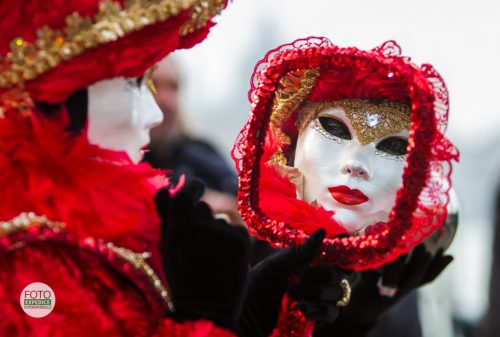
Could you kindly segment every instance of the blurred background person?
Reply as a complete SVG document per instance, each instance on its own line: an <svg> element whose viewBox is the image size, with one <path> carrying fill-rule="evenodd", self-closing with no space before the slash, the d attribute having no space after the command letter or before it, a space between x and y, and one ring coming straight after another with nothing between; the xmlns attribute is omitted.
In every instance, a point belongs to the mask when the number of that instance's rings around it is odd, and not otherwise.
<svg viewBox="0 0 500 337"><path fill-rule="evenodd" d="M496 193L494 208L494 229L495 233L494 235L492 264L489 291L490 299L488 309L480 327L478 337L494 337L500 335L500 185L498 185Z"/></svg>
<svg viewBox="0 0 500 337"><path fill-rule="evenodd" d="M211 207L215 213L222 213L227 215L231 223L242 223L237 210L237 206L235 198L238 186L236 174L211 143L206 140L199 139L191 136L187 130L186 121L181 112L181 107L179 95L179 90L182 82L176 62L170 55L157 64L154 68L152 78L156 91L155 98L164 115L163 122L151 130L151 142L144 160L156 168L172 170L169 176L177 183L183 174L187 180L197 179L202 181L207 188L203 198Z"/></svg>
<svg viewBox="0 0 500 337"><path fill-rule="evenodd" d="M182 112L181 93L183 82L175 57L170 55L155 66L152 78L156 91L155 98L164 116L163 122L150 131L151 139L149 148L144 157L146 161L156 168L171 170L170 177L176 183L183 174L187 180L197 179L202 181L206 187L202 200L208 203L213 210L215 214L224 214L230 223L244 225L237 208L236 197L238 186L236 173L232 166L229 166L226 157L220 154L208 140L191 136L187 126L192 124ZM250 264L253 265L270 254L273 250L266 242L253 239Z"/></svg>

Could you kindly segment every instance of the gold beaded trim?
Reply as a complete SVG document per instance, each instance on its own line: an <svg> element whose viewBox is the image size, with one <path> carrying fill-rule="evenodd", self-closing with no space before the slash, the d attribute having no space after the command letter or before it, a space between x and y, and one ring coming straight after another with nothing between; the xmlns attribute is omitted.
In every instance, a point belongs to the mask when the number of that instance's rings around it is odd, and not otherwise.
<svg viewBox="0 0 500 337"><path fill-rule="evenodd" d="M274 97L270 119L270 126L275 129L284 144L290 144L290 138L281 131L281 127L290 116L307 97L313 89L319 74L319 69L302 69L300 70L293 71L284 76L279 80L278 87Z"/></svg>
<svg viewBox="0 0 500 337"><path fill-rule="evenodd" d="M290 116L309 95L314 87L317 78L319 74L319 67L312 69L302 69L290 72L281 78L278 83L278 87L274 97L270 119L270 125L282 145L290 145L290 137L284 133L281 128ZM273 155L272 161L286 166L287 161L281 149L278 149Z"/></svg>
<svg viewBox="0 0 500 337"><path fill-rule="evenodd" d="M12 40L10 44L11 51L5 56L0 57L0 76L0 87L4 88L21 84L25 81L32 80L63 62L82 54L85 50L109 43L131 33L153 24L165 21L185 10L191 9L190 20L180 27L180 36L188 34L204 26L209 19L220 12L226 3L222 0L128 0L123 8L119 2L107 0L99 3L98 11L93 18L83 17L76 12L66 17L66 27L61 30L54 30L47 26L38 29L36 41L32 43L19 38Z"/></svg>
<svg viewBox="0 0 500 337"><path fill-rule="evenodd" d="M109 250L114 252L120 257L131 264L135 268L147 276L156 291L163 299L168 306L171 312L175 311L174 306L170 299L167 291L160 279L151 266L145 260L152 256L149 252L138 253L126 248L116 246L110 242L99 242L99 245L103 245ZM33 227L40 227L44 226L53 230L65 230L66 226L64 223L52 221L45 216L41 216L37 215L32 212L23 212L11 220L0 222L0 237L10 235L27 229ZM12 246L12 250L19 249L25 246L25 242L19 242Z"/></svg>
<svg viewBox="0 0 500 337"><path fill-rule="evenodd" d="M302 107L297 120L297 126L300 132L308 125L310 121L318 117L319 113L331 108L340 107L344 110L352 125L361 144L365 145L370 143L379 138L405 130L410 130L410 109L408 105L390 101L384 101L379 103L375 103L364 99L342 99L344 100L313 102L306 102Z"/></svg>
<svg viewBox="0 0 500 337"><path fill-rule="evenodd" d="M0 237L10 235L20 231L25 230L31 227L40 227L44 226L53 229L61 229L61 230L65 228L65 224L60 222L55 222L51 221L45 216L41 216L37 215L32 212L23 212L14 218L8 221L4 221L0 222Z"/></svg>
<svg viewBox="0 0 500 337"><path fill-rule="evenodd" d="M217 15L222 11L225 6L225 0L203 0L198 2L192 7L191 11L190 20L181 26L180 33L181 37L187 35L205 26L208 21L213 17Z"/></svg>
<svg viewBox="0 0 500 337"><path fill-rule="evenodd" d="M147 252L137 253L129 249L123 247L119 247L114 245L110 242L105 244L108 249L114 252L125 260L131 263L136 269L140 271L148 277L153 285L155 290L163 299L167 304L171 313L172 312L176 311L172 302L169 297L168 293L166 289L163 285L160 279L153 269L145 260L151 257L151 253Z"/></svg>
<svg viewBox="0 0 500 337"><path fill-rule="evenodd" d="M23 91L21 88L14 88L0 94L0 119L5 118L9 112L10 112L24 116L29 116L32 114L34 103L28 92Z"/></svg>
<svg viewBox="0 0 500 337"><path fill-rule="evenodd" d="M342 279L340 283L340 286L342 290L342 297L337 302L337 306L344 307L346 307L350 302L352 291L349 283L347 279Z"/></svg>

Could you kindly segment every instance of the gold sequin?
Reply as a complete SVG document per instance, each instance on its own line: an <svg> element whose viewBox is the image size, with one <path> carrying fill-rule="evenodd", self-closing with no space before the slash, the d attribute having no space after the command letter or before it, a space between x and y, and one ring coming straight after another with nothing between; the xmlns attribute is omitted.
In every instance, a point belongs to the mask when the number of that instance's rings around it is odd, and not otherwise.
<svg viewBox="0 0 500 337"><path fill-rule="evenodd" d="M34 103L28 93L24 91L20 88L14 88L0 94L0 118L5 118L9 112L21 115L22 116L30 116L32 112L34 107Z"/></svg>
<svg viewBox="0 0 500 337"><path fill-rule="evenodd" d="M46 26L38 28L36 41L31 43L19 37L13 39L10 45L11 51L0 58L0 82L0 87L4 88L19 85L26 81L34 79L63 62L81 54L87 49L93 48L116 40L128 34L159 22L163 22L185 10L191 10L190 19L180 29L180 36L188 34L204 26L209 19L220 12L225 4L223 0L128 0L123 7L119 2L106 0L100 2L98 11L93 18L83 17L76 12L66 17L66 25L64 29L58 31Z"/></svg>
<svg viewBox="0 0 500 337"><path fill-rule="evenodd" d="M194 32L201 28L214 16L221 12L225 5L225 0L204 0L200 1L192 7L190 16L190 20L183 25L180 30L181 37Z"/></svg>
<svg viewBox="0 0 500 337"><path fill-rule="evenodd" d="M313 102L306 102L302 107L297 120L297 126L300 132L308 125L311 120L318 117L319 113L328 109L338 107L342 108L345 112L351 123L361 144L366 145L381 137L410 129L410 110L408 105L389 101L384 101L377 103L362 99L342 99L344 100Z"/></svg>
<svg viewBox="0 0 500 337"><path fill-rule="evenodd" d="M116 246L110 242L105 244L108 249L113 251L121 257L127 261L138 270L148 277L155 290L164 300L167 304L171 312L176 311L172 302L169 298L168 293L166 289L158 276L149 264L145 260L151 257L151 255L149 252L137 253L129 249L122 247Z"/></svg>

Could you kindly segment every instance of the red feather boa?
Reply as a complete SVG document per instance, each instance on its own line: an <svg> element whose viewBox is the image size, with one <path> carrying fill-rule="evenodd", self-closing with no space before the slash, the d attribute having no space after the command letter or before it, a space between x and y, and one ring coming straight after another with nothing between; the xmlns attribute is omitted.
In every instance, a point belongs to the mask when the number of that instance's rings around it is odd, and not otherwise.
<svg viewBox="0 0 500 337"><path fill-rule="evenodd" d="M304 201L297 199L296 194L296 186L286 177L280 174L275 167L270 161L272 156L280 145L276 136L267 137L261 163L261 170L259 184L260 201L259 205L263 212L273 219L281 221L303 231L309 235L322 228L326 230L328 237L334 237L340 234L347 234L347 231L336 221L332 217L335 212L326 210L322 207L316 207ZM269 135L273 132L269 130Z"/></svg>
<svg viewBox="0 0 500 337"><path fill-rule="evenodd" d="M89 143L85 135L71 136L64 130L68 123L64 112L50 119L34 113L31 117L11 117L0 120L0 166L2 170L0 177L0 208L1 220L8 220L23 212L30 211L40 215L46 215L49 219L66 223L68 232L79 238L90 236L138 251L150 250L158 245L159 227L160 222L155 210L154 197L159 185L167 183L162 178L163 172L154 170L147 164L134 165L124 153L105 150Z"/></svg>

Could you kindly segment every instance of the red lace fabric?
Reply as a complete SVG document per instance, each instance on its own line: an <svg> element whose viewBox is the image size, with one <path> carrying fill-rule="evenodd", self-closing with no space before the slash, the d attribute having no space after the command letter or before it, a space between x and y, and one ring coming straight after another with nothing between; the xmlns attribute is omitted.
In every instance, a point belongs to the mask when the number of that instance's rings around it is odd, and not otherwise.
<svg viewBox="0 0 500 337"><path fill-rule="evenodd" d="M261 176L266 162L263 157L265 143L270 139L269 125L272 103L280 79L292 71L317 68L320 72L317 85L308 99L322 99L323 95L330 95L331 91L323 90L319 87L328 72L332 70L348 70L377 82L382 81L394 83L399 89L382 92L371 91L369 86L349 93L349 98L391 99L408 102L411 108L411 128L408 151L402 185L397 193L395 203L387 224L374 226L365 235L325 239L321 259L344 268L358 271L380 267L410 250L443 224L447 215L446 208L449 198L448 193L451 186L450 176L452 169L451 160L458 160L458 151L444 136L448 115L448 92L443 79L431 65L425 64L420 67L411 62L410 58L401 56L401 48L393 41L389 41L367 52L354 47L342 48L334 45L326 38L310 37L305 39L300 39L272 50L256 65L251 81L249 96L251 107L249 119L239 134L231 154L239 174L239 188L238 200L241 214L254 235L271 243L276 247L285 247L302 242L308 236L305 232L294 227L293 223L276 220L264 212L261 203ZM295 114L290 111L288 119L293 119Z"/></svg>

